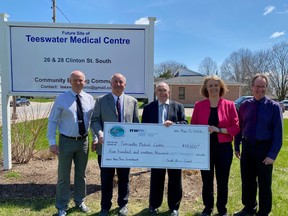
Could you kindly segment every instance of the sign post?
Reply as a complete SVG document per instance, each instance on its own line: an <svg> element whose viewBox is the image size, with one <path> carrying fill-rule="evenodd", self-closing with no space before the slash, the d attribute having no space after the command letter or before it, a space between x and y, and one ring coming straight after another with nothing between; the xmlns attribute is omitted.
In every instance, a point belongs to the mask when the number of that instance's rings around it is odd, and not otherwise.
<svg viewBox="0 0 288 216"><path fill-rule="evenodd" d="M9 16L8 14L0 14L1 18L0 23L0 46L2 50L2 52L0 52L1 80L1 91L2 113L2 125L3 143L2 141L3 149L3 164L4 170L11 169L12 167L11 143L11 121L10 116L9 91L9 72L8 74L9 68L9 52L7 40L8 36L8 30L6 26L7 20Z"/></svg>

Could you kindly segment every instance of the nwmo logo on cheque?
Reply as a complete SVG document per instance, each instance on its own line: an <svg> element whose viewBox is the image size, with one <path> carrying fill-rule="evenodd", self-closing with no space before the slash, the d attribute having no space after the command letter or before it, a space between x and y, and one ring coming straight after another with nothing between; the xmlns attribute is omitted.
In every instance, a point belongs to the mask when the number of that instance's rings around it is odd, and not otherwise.
<svg viewBox="0 0 288 216"><path fill-rule="evenodd" d="M121 137L125 135L125 129L123 127L119 126L115 126L113 127L109 130L109 134L114 137Z"/></svg>
<svg viewBox="0 0 288 216"><path fill-rule="evenodd" d="M131 129L129 130L130 132L143 133L147 131L143 129L142 129Z"/></svg>

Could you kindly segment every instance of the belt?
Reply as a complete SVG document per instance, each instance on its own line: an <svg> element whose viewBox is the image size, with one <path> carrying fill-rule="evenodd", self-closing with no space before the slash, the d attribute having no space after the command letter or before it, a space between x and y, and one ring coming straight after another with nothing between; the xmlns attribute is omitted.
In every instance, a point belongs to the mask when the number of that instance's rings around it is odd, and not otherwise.
<svg viewBox="0 0 288 216"><path fill-rule="evenodd" d="M63 134L60 135L63 136L63 137L75 140L81 140L86 139L88 135L81 136L77 137L73 137L67 136Z"/></svg>

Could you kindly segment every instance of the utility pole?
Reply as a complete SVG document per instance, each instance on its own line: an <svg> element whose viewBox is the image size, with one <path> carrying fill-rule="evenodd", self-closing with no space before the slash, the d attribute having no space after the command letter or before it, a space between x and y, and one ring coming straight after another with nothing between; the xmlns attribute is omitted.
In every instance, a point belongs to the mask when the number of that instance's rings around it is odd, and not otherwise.
<svg viewBox="0 0 288 216"><path fill-rule="evenodd" d="M53 4L52 2L52 6L53 16L52 17L53 23L56 23L56 0L52 0Z"/></svg>

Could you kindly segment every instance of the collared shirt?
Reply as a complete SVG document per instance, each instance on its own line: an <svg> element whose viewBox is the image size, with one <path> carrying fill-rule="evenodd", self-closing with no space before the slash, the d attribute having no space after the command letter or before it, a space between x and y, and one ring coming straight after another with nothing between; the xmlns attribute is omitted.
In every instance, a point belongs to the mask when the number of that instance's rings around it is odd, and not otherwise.
<svg viewBox="0 0 288 216"><path fill-rule="evenodd" d="M239 121L241 130L235 138L235 151L239 151L239 146L241 142L243 137L249 138L254 136L255 140L260 140L258 141L265 140L271 140L272 144L267 156L275 160L280 150L282 145L283 127L283 121L282 112L280 107L278 103L266 97L265 97L257 101L255 101L255 98L251 98L246 101L240 106L239 113ZM253 118L253 114L251 111L256 102L257 102L259 103L258 107L257 116L257 121L255 127L255 134L252 134L250 124L252 124Z"/></svg>
<svg viewBox="0 0 288 216"><path fill-rule="evenodd" d="M123 94L119 96L121 108L121 122L123 122L124 117L123 112L124 108L123 110L124 106L122 105L124 105L123 101L124 103L124 94ZM118 96L117 96L112 93L114 100L115 104L115 108L117 106L117 102Z"/></svg>
<svg viewBox="0 0 288 216"><path fill-rule="evenodd" d="M50 145L56 144L56 131L58 127L59 133L72 137L76 137L80 136L78 129L77 109L76 98L76 94L74 91L70 90L58 96L55 101L52 108L49 118L47 137ZM88 131L93 110L94 106L94 100L92 96L83 91L79 94L83 112L83 116L86 130Z"/></svg>
<svg viewBox="0 0 288 216"><path fill-rule="evenodd" d="M166 120L168 115L169 105L169 99L164 103L161 103L158 99L158 119L159 121L157 122L162 123L162 109L164 109L160 106L163 104L165 107L166 112L164 118Z"/></svg>

